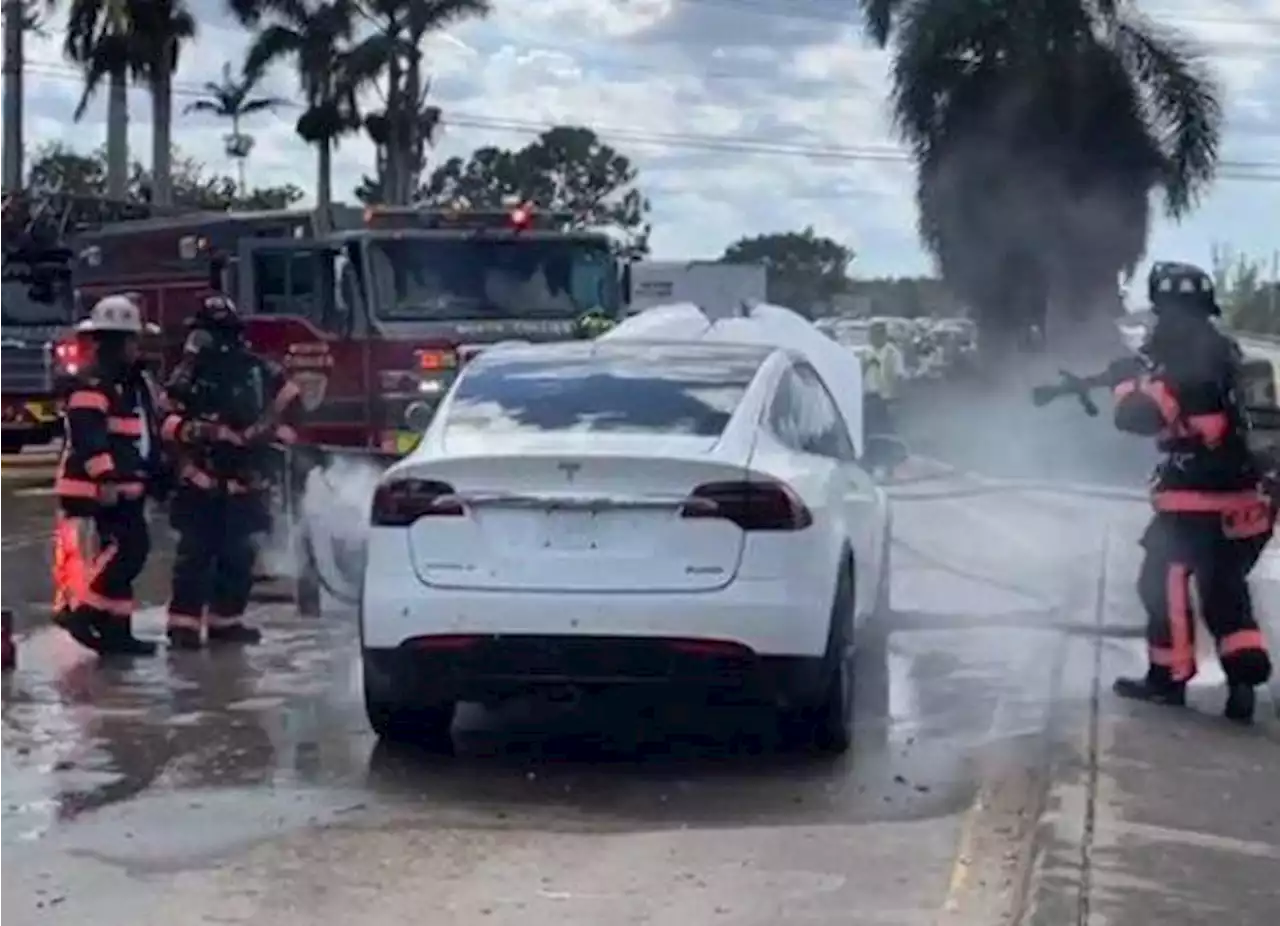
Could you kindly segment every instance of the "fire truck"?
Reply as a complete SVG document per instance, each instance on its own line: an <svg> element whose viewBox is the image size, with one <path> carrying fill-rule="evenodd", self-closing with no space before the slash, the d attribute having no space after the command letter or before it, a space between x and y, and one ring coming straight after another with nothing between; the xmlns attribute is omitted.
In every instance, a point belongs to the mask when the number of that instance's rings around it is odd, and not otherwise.
<svg viewBox="0 0 1280 926"><path fill-rule="evenodd" d="M298 210L255 213L201 213L107 224L74 236L72 277L77 303L87 307L105 294L130 292L159 333L159 351L165 368L177 361L187 334L186 323L211 287L232 295L243 315L251 348L283 365L299 388L305 412L282 503L299 504L298 486L336 457L355 455L383 466L412 447L460 366L488 345L507 340L538 341L574 338L579 318L590 313L619 317L630 270L616 259L608 236L573 229L571 215L541 211L526 203L499 210L335 207L326 232L317 227L314 212ZM321 580L340 598L355 588L359 551L342 553L338 538L304 537L298 600L303 613L317 610ZM81 349L70 334L52 349L64 365L78 363Z"/></svg>
<svg viewBox="0 0 1280 926"><path fill-rule="evenodd" d="M522 205L498 211L335 207L331 231L321 234L310 211L197 214L108 225L76 237L73 279L79 301L86 306L108 293L135 293L147 319L159 326L165 360L175 361L186 333L184 324L213 284L234 297L245 319L252 349L283 364L300 388L306 413L302 444L394 455L407 449L420 431L421 421L407 422L409 410L430 409L443 394L459 366L485 346L503 340L557 340L573 337L577 318L594 310L616 318L623 302L623 274L606 235L569 229L571 217ZM76 353L69 340L63 353Z"/></svg>
<svg viewBox="0 0 1280 926"><path fill-rule="evenodd" d="M147 206L53 193L16 193L0 197L0 453L15 453L26 447L53 442L62 429L55 397L59 374L75 365L74 348L58 345L75 313L71 280L74 252L63 245L69 234L87 225L145 216Z"/></svg>

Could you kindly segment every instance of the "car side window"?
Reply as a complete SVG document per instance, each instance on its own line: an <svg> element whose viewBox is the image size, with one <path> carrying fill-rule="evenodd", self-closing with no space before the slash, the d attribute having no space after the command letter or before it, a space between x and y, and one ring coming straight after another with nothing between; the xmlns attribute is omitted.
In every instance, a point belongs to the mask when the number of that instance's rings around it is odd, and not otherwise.
<svg viewBox="0 0 1280 926"><path fill-rule="evenodd" d="M806 442L802 427L802 416L798 398L799 384L794 368L789 368L783 374L777 386L768 414L768 423L775 436L786 446L797 451L806 451Z"/></svg>
<svg viewBox="0 0 1280 926"><path fill-rule="evenodd" d="M856 461L856 451L845 422L836 404L816 370L806 364L798 364L793 370L798 389L804 424L804 451L846 462Z"/></svg>
<svg viewBox="0 0 1280 926"><path fill-rule="evenodd" d="M845 461L856 461L856 452L845 423L833 399L815 370L806 364L797 364L786 371L779 382L768 415L768 422L772 431L783 444L798 451Z"/></svg>

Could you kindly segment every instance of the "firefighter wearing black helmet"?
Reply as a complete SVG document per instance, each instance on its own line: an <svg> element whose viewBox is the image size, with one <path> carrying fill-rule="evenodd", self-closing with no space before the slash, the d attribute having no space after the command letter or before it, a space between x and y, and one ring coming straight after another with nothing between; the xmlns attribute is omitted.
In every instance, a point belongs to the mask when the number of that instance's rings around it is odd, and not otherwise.
<svg viewBox="0 0 1280 926"><path fill-rule="evenodd" d="M272 467L271 445L294 441L292 422L298 410L298 390L279 367L252 353L245 340L241 320L231 299L215 293L207 298L192 320L184 354L166 387L168 410L161 433L174 451L176 484L170 508L171 522L179 537L173 572L167 631L171 646L187 649L201 648L206 635L209 643L257 643L261 631L243 622L252 586L256 553L254 536L271 529L266 479Z"/></svg>
<svg viewBox="0 0 1280 926"><path fill-rule="evenodd" d="M1153 477L1154 516L1141 541L1146 553L1137 588L1148 615L1148 669L1144 677L1117 679L1114 689L1120 696L1175 705L1185 704L1185 687L1196 671L1192 587L1198 592L1202 615L1213 636L1228 683L1227 717L1244 723L1253 720L1256 687L1268 682L1272 665L1252 608L1246 577L1273 533L1274 509L1262 490L1261 475L1248 445L1248 420L1238 397L1239 347L1213 323L1220 313L1211 279L1201 268L1181 263L1157 263L1150 272L1148 287L1155 322L1144 351L1153 365L1149 373L1116 386L1115 424L1123 431L1155 437L1163 457Z"/></svg>

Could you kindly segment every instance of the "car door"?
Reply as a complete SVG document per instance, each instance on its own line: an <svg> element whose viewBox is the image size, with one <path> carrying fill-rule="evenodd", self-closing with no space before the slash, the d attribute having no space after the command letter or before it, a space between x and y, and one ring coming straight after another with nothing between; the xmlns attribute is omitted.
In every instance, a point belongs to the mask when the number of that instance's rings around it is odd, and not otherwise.
<svg viewBox="0 0 1280 926"><path fill-rule="evenodd" d="M807 411L804 438L804 451L834 462L840 477L844 519L850 544L860 565L858 586L859 616L869 612L875 595L874 578L878 576L883 555L885 504L883 491L858 460L855 446L846 423L829 391L817 371L805 362L792 367L799 400Z"/></svg>

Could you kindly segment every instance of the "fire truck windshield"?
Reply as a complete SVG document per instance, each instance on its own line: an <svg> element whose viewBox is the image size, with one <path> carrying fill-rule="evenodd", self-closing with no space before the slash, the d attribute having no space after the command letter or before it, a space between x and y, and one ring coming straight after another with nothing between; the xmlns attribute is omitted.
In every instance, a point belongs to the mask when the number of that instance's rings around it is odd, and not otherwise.
<svg viewBox="0 0 1280 926"><path fill-rule="evenodd" d="M31 326L65 325L71 323L73 312L68 300L55 289L50 291L50 301L44 302L32 298L31 285L25 282L8 281L3 283L0 307L4 325Z"/></svg>
<svg viewBox="0 0 1280 926"><path fill-rule="evenodd" d="M377 315L387 321L570 318L595 309L616 317L621 302L615 264L606 242L571 238L507 237L407 237L373 239L368 246Z"/></svg>

